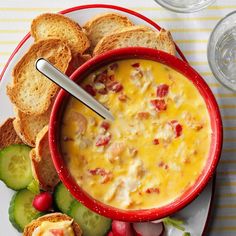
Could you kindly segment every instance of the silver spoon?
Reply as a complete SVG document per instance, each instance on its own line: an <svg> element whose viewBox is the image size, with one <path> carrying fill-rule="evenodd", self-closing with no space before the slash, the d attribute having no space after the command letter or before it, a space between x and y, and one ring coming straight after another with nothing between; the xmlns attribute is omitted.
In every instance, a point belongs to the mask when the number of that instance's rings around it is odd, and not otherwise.
<svg viewBox="0 0 236 236"><path fill-rule="evenodd" d="M46 60L44 58L40 58L36 61L35 65L37 70L49 79L58 85L69 93L80 101L89 108L105 119L112 121L115 120L113 116L107 108L106 108L89 94L77 84Z"/></svg>

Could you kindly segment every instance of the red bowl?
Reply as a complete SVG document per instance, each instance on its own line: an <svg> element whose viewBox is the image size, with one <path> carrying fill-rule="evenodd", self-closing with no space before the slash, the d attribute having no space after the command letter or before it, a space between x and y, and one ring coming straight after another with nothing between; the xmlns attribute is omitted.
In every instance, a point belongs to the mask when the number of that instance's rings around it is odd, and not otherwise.
<svg viewBox="0 0 236 236"><path fill-rule="evenodd" d="M218 106L213 94L208 86L199 74L187 63L171 55L161 51L145 48L125 48L111 51L93 58L80 67L72 74L71 79L79 83L84 78L97 69L109 63L122 59L128 59L135 58L153 60L164 64L179 72L191 81L198 90L205 101L210 117L212 133L210 151L205 167L195 183L183 194L172 202L164 206L150 209L134 210L125 210L112 207L94 199L82 189L79 187L67 168L64 161L60 145L60 134L63 112L70 96L68 93L63 90L60 91L53 106L49 127L49 141L52 158L57 171L61 180L76 199L90 209L100 214L113 219L124 221L146 221L160 219L172 214L183 208L198 196L212 177L217 166L221 152L223 131L222 130L222 122Z"/></svg>

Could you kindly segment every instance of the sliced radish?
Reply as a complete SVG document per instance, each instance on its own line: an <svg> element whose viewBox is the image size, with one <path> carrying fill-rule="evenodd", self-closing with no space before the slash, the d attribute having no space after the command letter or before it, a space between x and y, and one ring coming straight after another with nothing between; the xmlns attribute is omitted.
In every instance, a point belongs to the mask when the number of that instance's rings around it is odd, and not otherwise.
<svg viewBox="0 0 236 236"><path fill-rule="evenodd" d="M136 236L160 236L162 235L164 231L164 227L162 223L155 224L150 222L145 222L141 223L133 223L133 227L136 233Z"/></svg>
<svg viewBox="0 0 236 236"><path fill-rule="evenodd" d="M131 225L131 223L119 221L114 220L112 223L112 228L113 236L132 236L134 235Z"/></svg>

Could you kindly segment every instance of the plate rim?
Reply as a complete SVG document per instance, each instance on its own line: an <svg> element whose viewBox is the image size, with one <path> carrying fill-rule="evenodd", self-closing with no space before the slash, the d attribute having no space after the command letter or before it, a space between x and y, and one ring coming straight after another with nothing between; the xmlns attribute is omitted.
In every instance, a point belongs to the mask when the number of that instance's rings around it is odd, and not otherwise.
<svg viewBox="0 0 236 236"><path fill-rule="evenodd" d="M161 28L159 25L147 17L133 10L123 7L115 5L109 4L86 4L84 5L80 5L72 7L62 10L56 13L64 14L62 15L69 13L80 10L96 8L104 8L116 10L130 14L135 16L145 21L150 24L159 31ZM28 32L21 40L13 51L2 70L0 74L0 83L1 83L5 73L10 63L16 54L24 44L30 37L30 32ZM212 181L211 196L209 209L207 214L207 218L203 229L202 236L204 235L205 236L208 230L208 225L211 217L210 217L212 212L215 193L215 188L216 174L212 177ZM179 55L184 61L188 63L188 62L184 55L176 43L175 42L176 50Z"/></svg>

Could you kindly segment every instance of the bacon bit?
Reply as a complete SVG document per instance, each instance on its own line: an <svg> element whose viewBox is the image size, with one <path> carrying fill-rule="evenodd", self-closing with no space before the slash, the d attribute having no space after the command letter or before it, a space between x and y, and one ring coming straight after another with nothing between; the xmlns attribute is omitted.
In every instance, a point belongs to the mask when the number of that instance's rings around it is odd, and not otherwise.
<svg viewBox="0 0 236 236"><path fill-rule="evenodd" d="M138 151L136 148L132 147L128 149L130 155L133 157L137 155Z"/></svg>
<svg viewBox="0 0 236 236"><path fill-rule="evenodd" d="M118 63L114 63L110 65L109 68L114 71L118 68Z"/></svg>
<svg viewBox="0 0 236 236"><path fill-rule="evenodd" d="M105 73L105 71L97 75L96 76L94 80L95 83L97 83L97 82L105 84L108 79L107 70Z"/></svg>
<svg viewBox="0 0 236 236"><path fill-rule="evenodd" d="M183 130L181 123L180 125L179 122L176 120L172 120L170 123L175 133L175 138L179 137L182 133L182 129Z"/></svg>
<svg viewBox="0 0 236 236"><path fill-rule="evenodd" d="M106 87L107 87L107 89L111 91L116 92L116 93L121 91L123 88L122 84L116 81L111 82L113 83L108 83Z"/></svg>
<svg viewBox="0 0 236 236"><path fill-rule="evenodd" d="M151 103L155 108L157 112L166 110L167 108L167 104L166 104L164 99L154 99L156 100L151 100Z"/></svg>
<svg viewBox="0 0 236 236"><path fill-rule="evenodd" d="M157 87L156 96L162 98L166 96L168 94L169 90L169 86L166 84L162 84Z"/></svg>
<svg viewBox="0 0 236 236"><path fill-rule="evenodd" d="M115 75L111 75L108 77L108 81L115 81Z"/></svg>
<svg viewBox="0 0 236 236"><path fill-rule="evenodd" d="M140 63L135 63L131 65L131 66L135 68L139 68L140 67Z"/></svg>
<svg viewBox="0 0 236 236"><path fill-rule="evenodd" d="M107 89L106 88L102 88L102 89L97 90L98 93L104 95L108 93Z"/></svg>
<svg viewBox="0 0 236 236"><path fill-rule="evenodd" d="M98 136L98 138L95 145L99 147L100 146L105 146L110 142L111 138L111 134L107 133L108 134Z"/></svg>
<svg viewBox="0 0 236 236"><path fill-rule="evenodd" d="M67 142L70 141L74 141L74 139L70 137L66 136L64 136L63 139L63 141Z"/></svg>
<svg viewBox="0 0 236 236"><path fill-rule="evenodd" d="M159 144L159 140L155 138L153 141L154 146L155 145L158 145Z"/></svg>
<svg viewBox="0 0 236 236"><path fill-rule="evenodd" d="M126 95L122 93L120 95L119 93L118 99L123 102L126 102L128 98L127 95Z"/></svg>
<svg viewBox="0 0 236 236"><path fill-rule="evenodd" d="M150 113L148 112L139 112L137 115L140 120L148 119L150 117Z"/></svg>
<svg viewBox="0 0 236 236"><path fill-rule="evenodd" d="M97 175L104 176L108 174L108 173L105 169L101 168L96 168L94 169L90 169L89 172L91 175Z"/></svg>
<svg viewBox="0 0 236 236"><path fill-rule="evenodd" d="M190 158L188 157L189 158L185 158L184 161L185 164L190 164L191 162Z"/></svg>
<svg viewBox="0 0 236 236"><path fill-rule="evenodd" d="M204 126L203 124L199 123L195 125L194 129L198 131L202 129Z"/></svg>
<svg viewBox="0 0 236 236"><path fill-rule="evenodd" d="M111 172L109 171L104 170L106 169L100 168L96 168L94 169L88 170L91 175L98 175L104 177L102 181L102 183L106 183L111 180L113 176Z"/></svg>
<svg viewBox="0 0 236 236"><path fill-rule="evenodd" d="M84 90L92 96L96 96L96 90L90 85L88 84L84 86Z"/></svg>
<svg viewBox="0 0 236 236"><path fill-rule="evenodd" d="M55 236L64 236L64 230L62 229L51 229L49 230L52 235Z"/></svg>
<svg viewBox="0 0 236 236"><path fill-rule="evenodd" d="M158 164L159 167L163 167L165 170L169 169L169 166L162 161Z"/></svg>
<svg viewBox="0 0 236 236"><path fill-rule="evenodd" d="M107 131L110 127L110 123L106 122L108 121L103 121L101 125L101 127L105 129Z"/></svg>
<svg viewBox="0 0 236 236"><path fill-rule="evenodd" d="M146 191L146 193L151 194L151 193L155 193L159 194L160 193L160 189L158 188L148 188Z"/></svg>

